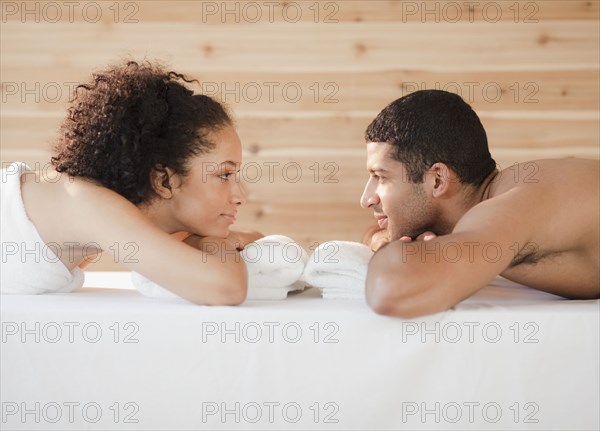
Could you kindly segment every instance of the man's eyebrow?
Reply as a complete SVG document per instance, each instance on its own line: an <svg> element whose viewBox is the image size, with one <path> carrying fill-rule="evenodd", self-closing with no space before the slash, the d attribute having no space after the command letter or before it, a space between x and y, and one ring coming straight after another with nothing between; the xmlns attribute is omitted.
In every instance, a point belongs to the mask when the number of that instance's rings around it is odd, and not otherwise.
<svg viewBox="0 0 600 431"><path fill-rule="evenodd" d="M389 173L389 171L380 167L376 166L374 167L369 167L368 170L370 173L375 172Z"/></svg>

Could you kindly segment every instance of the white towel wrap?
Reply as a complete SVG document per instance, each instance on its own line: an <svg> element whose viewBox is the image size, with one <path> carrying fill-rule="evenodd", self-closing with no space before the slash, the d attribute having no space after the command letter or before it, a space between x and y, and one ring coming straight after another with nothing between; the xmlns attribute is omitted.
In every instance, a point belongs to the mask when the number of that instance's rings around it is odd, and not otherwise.
<svg viewBox="0 0 600 431"><path fill-rule="evenodd" d="M79 289L84 284L84 273L78 266L70 272L53 250L59 250L59 244L46 244L27 215L23 203L21 191L21 176L30 169L27 165L21 162L14 162L1 170L0 211L0 241L2 248L2 256L0 266L0 294L25 294L66 293Z"/></svg>

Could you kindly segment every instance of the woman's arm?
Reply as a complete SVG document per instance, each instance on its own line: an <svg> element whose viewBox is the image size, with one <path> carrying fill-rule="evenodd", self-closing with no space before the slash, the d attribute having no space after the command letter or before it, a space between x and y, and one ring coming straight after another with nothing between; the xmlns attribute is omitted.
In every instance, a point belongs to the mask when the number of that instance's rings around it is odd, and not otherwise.
<svg viewBox="0 0 600 431"><path fill-rule="evenodd" d="M192 247L178 239L162 231L148 220L137 207L118 194L107 189L87 183L75 182L70 187L69 198L65 200L61 213L67 216L66 222L74 237L83 243L99 245L104 253L111 253L115 261L120 263L193 303L212 305L237 305L245 300L247 292L247 273L245 265L232 238L203 237L201 247Z"/></svg>

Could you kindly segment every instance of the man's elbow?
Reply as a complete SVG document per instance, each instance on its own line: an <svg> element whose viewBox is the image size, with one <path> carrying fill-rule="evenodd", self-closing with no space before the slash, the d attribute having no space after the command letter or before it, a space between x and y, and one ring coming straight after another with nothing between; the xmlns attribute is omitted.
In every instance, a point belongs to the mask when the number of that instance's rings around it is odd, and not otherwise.
<svg viewBox="0 0 600 431"><path fill-rule="evenodd" d="M404 286L398 282L396 271L384 270L374 270L369 267L366 283L366 300L368 305L377 313L382 315L403 317L412 310L407 310L406 292Z"/></svg>
<svg viewBox="0 0 600 431"><path fill-rule="evenodd" d="M378 314L389 316L398 317L406 319L419 317L430 314L442 311L448 308L426 293L429 289L420 281L405 274L400 274L397 270L375 271L370 270L367 278L366 289L366 299L369 306Z"/></svg>

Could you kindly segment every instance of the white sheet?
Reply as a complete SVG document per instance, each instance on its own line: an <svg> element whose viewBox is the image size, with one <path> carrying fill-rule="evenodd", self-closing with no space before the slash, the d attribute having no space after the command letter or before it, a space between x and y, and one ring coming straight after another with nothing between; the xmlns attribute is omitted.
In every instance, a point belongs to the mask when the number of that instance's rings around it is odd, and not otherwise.
<svg viewBox="0 0 600 431"><path fill-rule="evenodd" d="M599 312L600 301L569 301L524 288L488 287L448 312L417 319L405 320L375 315L363 301L324 301L315 288L281 301L249 301L239 307L199 307L180 299L151 299L131 290L129 273L96 274L86 273L86 285L122 287L130 289L85 288L76 293L1 297L2 336L1 367L2 429L512 429L599 429Z"/></svg>

